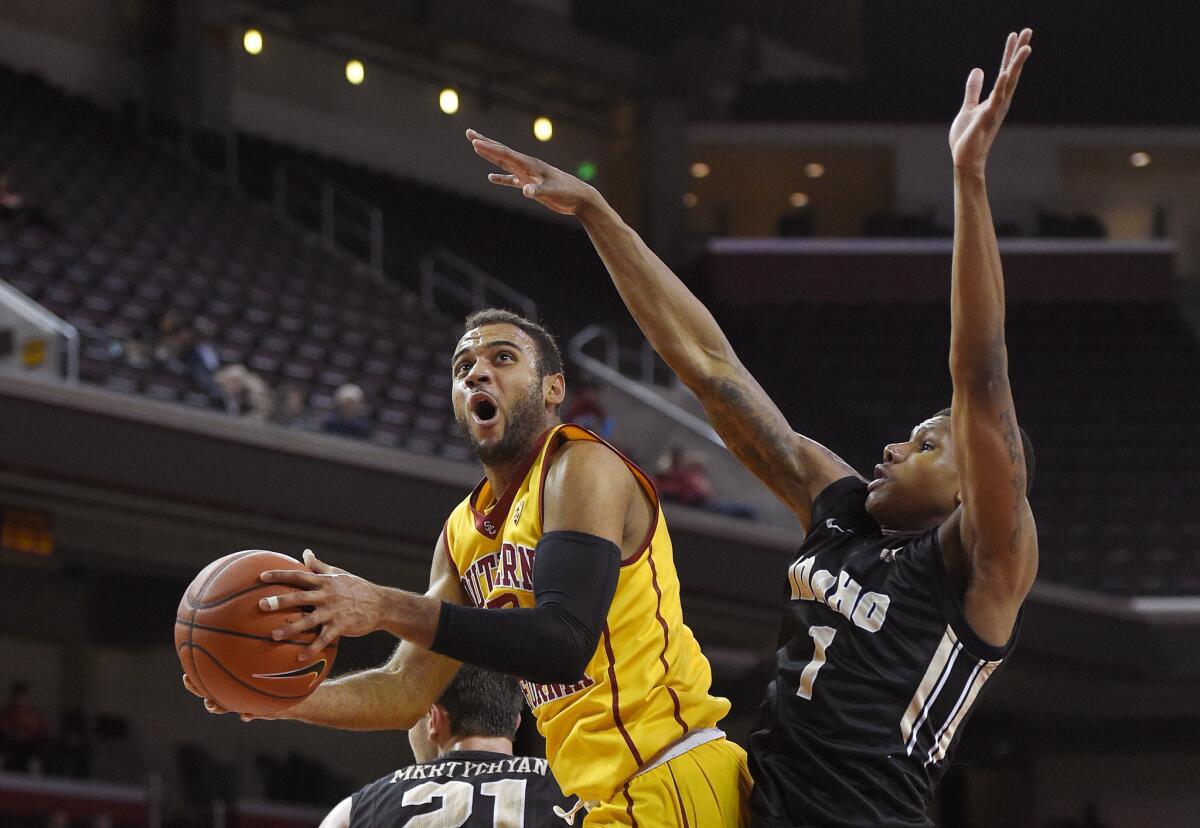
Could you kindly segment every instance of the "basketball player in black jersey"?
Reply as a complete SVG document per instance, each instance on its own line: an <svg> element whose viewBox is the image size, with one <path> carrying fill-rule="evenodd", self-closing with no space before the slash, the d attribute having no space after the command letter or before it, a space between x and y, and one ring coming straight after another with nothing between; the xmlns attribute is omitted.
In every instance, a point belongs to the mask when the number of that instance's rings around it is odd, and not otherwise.
<svg viewBox="0 0 1200 828"><path fill-rule="evenodd" d="M907 439L888 445L869 483L830 450L794 430L744 367L710 313L590 186L548 165L468 131L476 153L505 170L488 177L558 212L575 215L587 231L627 306L650 342L696 395L728 448L795 512L807 535L789 567L776 671L756 720L750 744L756 826L926 826L929 798L978 695L1013 647L1023 601L1035 578L1038 551L1033 518L1026 497L1032 478L1032 450L1017 424L1007 371L1001 265L985 188L985 162L1030 52L1029 29L1009 36L993 91L981 102L983 71L970 72L964 102L949 134L954 169L955 231L951 286L951 406L918 425Z"/></svg>
<svg viewBox="0 0 1200 828"><path fill-rule="evenodd" d="M544 759L513 756L513 740L525 701L516 679L465 664L428 712L408 733L416 764L382 777L341 802L327 816L319 828L404 828L408 826L457 826L464 828L564 828L579 809L577 798L565 797Z"/></svg>

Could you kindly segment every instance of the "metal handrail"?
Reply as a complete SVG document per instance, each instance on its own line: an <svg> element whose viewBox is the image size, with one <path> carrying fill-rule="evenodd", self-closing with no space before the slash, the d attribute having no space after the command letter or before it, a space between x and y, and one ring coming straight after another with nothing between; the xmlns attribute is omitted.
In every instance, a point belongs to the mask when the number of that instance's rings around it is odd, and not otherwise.
<svg viewBox="0 0 1200 828"><path fill-rule="evenodd" d="M78 384L80 357L80 337L76 327L66 322L5 281L0 280L0 301L31 322L53 332L65 341L65 354L64 377L68 384Z"/></svg>
<svg viewBox="0 0 1200 828"><path fill-rule="evenodd" d="M289 181L304 180L319 190L319 217L316 228L328 250L342 250L337 235L338 205L349 205L366 216L364 234L367 244L367 260L372 273L382 281L384 277L384 215L380 207L356 194L337 187L333 181L284 162L273 169L271 203L278 220L294 226L302 224L290 213L288 192ZM489 304L489 295L498 297L532 320L537 318L536 305L532 299L450 251L439 247L427 254L421 262L421 293L425 306L432 311L436 306L435 297L439 290L459 300L463 305L479 308ZM175 145L157 140L158 145L194 167L221 177L235 191L240 190L240 164L236 131L226 130L222 169L212 170L202 165L192 151L194 125L188 117L179 117L180 134ZM152 140L149 129L149 109L142 105L138 112L139 130L145 139Z"/></svg>
<svg viewBox="0 0 1200 828"><path fill-rule="evenodd" d="M339 188L329 179L320 177L303 169L291 167L285 162L276 166L273 175L272 205L278 218L284 221L296 221L289 208L289 182L299 181L310 185L319 191L319 229L322 240L327 249L335 250L340 248L336 230L339 204L349 205L367 217L363 233L367 241L367 257L370 268L376 273L382 273L384 268L384 223L382 209L358 195Z"/></svg>
<svg viewBox="0 0 1200 828"><path fill-rule="evenodd" d="M722 440L707 422L666 399L643 383L623 375L619 369L617 338L612 331L596 323L586 327L568 341L568 352L573 361L594 377L611 385L670 419L679 425L721 448L725 447ZM589 355L583 350L590 344L597 341L604 343L605 353L603 360Z"/></svg>
<svg viewBox="0 0 1200 828"><path fill-rule="evenodd" d="M438 310L437 295L438 290L458 300L461 306L474 310L490 305L489 292L501 298L517 309L527 318L537 320L537 310L535 302L529 297L489 274L460 256L443 248L436 248L423 256L420 263L421 297L424 307L430 311Z"/></svg>

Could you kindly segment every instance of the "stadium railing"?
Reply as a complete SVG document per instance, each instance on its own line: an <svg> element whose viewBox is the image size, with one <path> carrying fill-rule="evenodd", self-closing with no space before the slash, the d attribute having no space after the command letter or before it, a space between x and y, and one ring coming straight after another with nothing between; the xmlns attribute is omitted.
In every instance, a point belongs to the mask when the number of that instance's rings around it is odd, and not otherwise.
<svg viewBox="0 0 1200 828"><path fill-rule="evenodd" d="M18 372L26 376L37 376L56 379L62 378L73 384L79 380L79 336L76 329L4 281L0 279L0 371Z"/></svg>

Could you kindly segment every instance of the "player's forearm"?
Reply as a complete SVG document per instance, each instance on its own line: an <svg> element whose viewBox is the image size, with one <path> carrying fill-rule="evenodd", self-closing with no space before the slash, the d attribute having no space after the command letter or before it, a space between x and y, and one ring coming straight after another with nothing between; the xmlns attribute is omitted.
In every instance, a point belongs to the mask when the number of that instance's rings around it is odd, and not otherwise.
<svg viewBox="0 0 1200 828"><path fill-rule="evenodd" d="M735 360L728 341L710 312L681 281L603 199L597 196L597 202L578 213L578 217L609 272L615 286L648 341L682 380L690 385L708 378L714 366Z"/></svg>
<svg viewBox="0 0 1200 828"><path fill-rule="evenodd" d="M410 642L424 649L428 649L436 636L442 600L393 588L379 587L382 611L377 629L385 630L401 640Z"/></svg>
<svg viewBox="0 0 1200 828"><path fill-rule="evenodd" d="M983 172L955 169L955 228L952 271L950 369L956 388L971 386L985 387L1007 377L1007 358L1004 340L1005 300L1001 264Z"/></svg>
<svg viewBox="0 0 1200 828"><path fill-rule="evenodd" d="M331 728L366 731L410 728L420 719L429 704L421 704L429 694L416 687L402 675L385 666L328 680L300 704L282 711L279 717Z"/></svg>
<svg viewBox="0 0 1200 828"><path fill-rule="evenodd" d="M356 730L408 729L423 715L453 677L460 666L457 661L431 652L408 641L401 641L389 662L379 667L345 675L325 681L305 701L282 712L280 717L333 728Z"/></svg>

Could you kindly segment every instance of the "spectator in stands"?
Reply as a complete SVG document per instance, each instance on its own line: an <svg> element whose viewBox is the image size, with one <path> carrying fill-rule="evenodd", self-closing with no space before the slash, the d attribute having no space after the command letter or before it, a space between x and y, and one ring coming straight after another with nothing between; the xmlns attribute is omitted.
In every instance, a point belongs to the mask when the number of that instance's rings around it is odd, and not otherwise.
<svg viewBox="0 0 1200 828"><path fill-rule="evenodd" d="M574 395L571 403L567 409L564 420L586 428L607 440L612 441L613 420L608 416L600 399L599 386L594 380L585 379Z"/></svg>
<svg viewBox="0 0 1200 828"><path fill-rule="evenodd" d="M41 770L50 734L49 721L43 712L34 705L27 682L18 679L11 684L8 702L0 711L0 745L3 751L3 766L5 770L25 772Z"/></svg>
<svg viewBox="0 0 1200 828"><path fill-rule="evenodd" d="M701 455L688 453L677 445L670 449L670 458L666 469L656 477L656 484L663 500L732 517L751 519L756 515L753 510L743 505L717 498Z"/></svg>
<svg viewBox="0 0 1200 828"><path fill-rule="evenodd" d="M232 416L239 417L265 422L272 416L273 398L270 388L262 378L250 371L244 365L238 364L221 368L215 375L215 385L219 390L226 412Z"/></svg>
<svg viewBox="0 0 1200 828"><path fill-rule="evenodd" d="M313 426L312 418L307 409L305 390L302 386L294 382L288 382L280 386L276 391L273 410L270 418L272 423L280 426L312 430Z"/></svg>
<svg viewBox="0 0 1200 828"><path fill-rule="evenodd" d="M195 325L190 322L176 309L170 309L163 315L159 325L160 343L156 353L162 362L177 361L185 366L202 389L211 394L216 394L218 390L213 382L221 363L214 347L199 336Z"/></svg>
<svg viewBox="0 0 1200 828"><path fill-rule="evenodd" d="M712 497L712 486L702 462L688 456L681 446L672 446L666 466L655 480L663 500L702 509L702 504Z"/></svg>
<svg viewBox="0 0 1200 828"><path fill-rule="evenodd" d="M323 424L323 432L359 439L369 438L370 428L365 411L366 407L363 390L357 385L350 382L338 388L335 394L336 413Z"/></svg>

